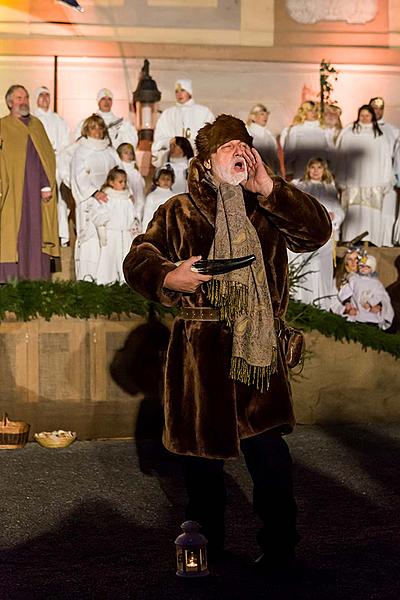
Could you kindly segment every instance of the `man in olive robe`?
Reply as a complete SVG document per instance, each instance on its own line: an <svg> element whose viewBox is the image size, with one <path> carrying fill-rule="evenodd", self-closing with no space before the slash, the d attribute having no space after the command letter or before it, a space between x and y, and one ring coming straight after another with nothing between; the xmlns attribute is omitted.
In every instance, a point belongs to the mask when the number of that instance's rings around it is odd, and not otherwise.
<svg viewBox="0 0 400 600"><path fill-rule="evenodd" d="M57 204L54 151L41 122L29 113L29 96L27 91L22 85L12 85L6 93L6 102L11 114L0 120L0 282L5 282L11 279L50 279L50 257L59 257L59 245L57 215Z"/></svg>

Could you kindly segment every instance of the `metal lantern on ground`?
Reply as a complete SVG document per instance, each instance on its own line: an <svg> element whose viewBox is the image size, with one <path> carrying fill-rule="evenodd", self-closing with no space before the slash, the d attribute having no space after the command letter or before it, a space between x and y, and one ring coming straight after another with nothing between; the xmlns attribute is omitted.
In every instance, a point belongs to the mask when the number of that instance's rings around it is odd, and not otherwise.
<svg viewBox="0 0 400 600"><path fill-rule="evenodd" d="M184 533L178 536L175 541L176 549L177 569L176 574L181 577L201 577L209 574L207 563L207 539L203 535L199 533L200 525L195 521L186 521L180 526Z"/></svg>

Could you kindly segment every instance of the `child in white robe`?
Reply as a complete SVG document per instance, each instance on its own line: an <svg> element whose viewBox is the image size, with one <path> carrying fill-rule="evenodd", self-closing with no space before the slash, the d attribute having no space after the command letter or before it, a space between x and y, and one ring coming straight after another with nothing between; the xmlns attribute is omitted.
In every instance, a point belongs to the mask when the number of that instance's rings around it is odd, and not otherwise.
<svg viewBox="0 0 400 600"><path fill-rule="evenodd" d="M174 170L169 165L165 165L157 170L153 178L153 189L146 197L142 226L142 231L145 232L157 209L171 197L176 194L171 190L175 180Z"/></svg>
<svg viewBox="0 0 400 600"><path fill-rule="evenodd" d="M141 221L143 217L143 213L145 200L145 195L144 191L145 187L145 181L138 169L135 159L135 151L133 145L129 143L123 143L118 146L117 151L121 162L121 166L127 174L127 180L128 186L133 196L133 202L136 208L137 213Z"/></svg>
<svg viewBox="0 0 400 600"><path fill-rule="evenodd" d="M389 328L394 318L394 313L389 296L376 274L376 260L374 256L365 254L360 260L357 273L353 273L349 276L348 281L339 291L338 297L342 307L340 313L349 321L365 323L374 325L384 330Z"/></svg>
<svg viewBox="0 0 400 600"><path fill-rule="evenodd" d="M325 310L330 310L332 294L334 240L339 238L340 226L344 217L344 212L339 203L337 192L333 179L325 160L321 158L311 158L307 164L303 179L293 180L292 183L301 190L312 195L319 200L329 213L332 223L332 237L326 244L316 251L299 254L294 253L288 250L288 256L291 268L295 270L298 278L297 283L291 295L295 299L308 304L314 304Z"/></svg>
<svg viewBox="0 0 400 600"><path fill-rule="evenodd" d="M172 186L172 192L175 194L179 194L188 192L188 186L187 182L188 172L190 162L194 155L193 149L188 139L181 136L176 136L170 140L168 149L161 153L161 151L153 161L153 165L156 169L165 166L169 166L173 169L175 178L174 183Z"/></svg>
<svg viewBox="0 0 400 600"><path fill-rule="evenodd" d="M187 179L189 164L194 155L192 147L189 141L183 137L177 136L170 141L169 152L167 158L167 162L172 168L174 172L175 178L172 188L172 193L177 194L186 193L188 190Z"/></svg>
<svg viewBox="0 0 400 600"><path fill-rule="evenodd" d="M127 176L124 170L115 166L108 174L107 179L101 190L107 195L107 202L93 206L92 219L97 231L100 247L100 254L95 281L99 284L110 284L116 282L124 283L122 264L125 257L129 251L133 240L141 231L140 222L136 209L131 199L129 190L127 186Z"/></svg>

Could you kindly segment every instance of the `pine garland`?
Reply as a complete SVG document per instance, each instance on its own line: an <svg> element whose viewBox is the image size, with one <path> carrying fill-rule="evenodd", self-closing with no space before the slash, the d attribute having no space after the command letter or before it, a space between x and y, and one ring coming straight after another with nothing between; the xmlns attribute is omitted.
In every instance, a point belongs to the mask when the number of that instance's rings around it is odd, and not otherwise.
<svg viewBox="0 0 400 600"><path fill-rule="evenodd" d="M40 317L50 321L52 316L59 316L85 319L102 316L109 318L113 315L147 315L151 309L159 314L174 313L174 310L148 301L125 285L114 284L105 286L83 281L61 281L57 282L37 281L16 281L16 282L0 285L0 321L5 319L8 313L14 313L17 320L26 321ZM363 324L351 323L341 317L298 302L290 301L285 320L293 326L306 331L316 330L328 337L343 341L352 341L360 343L364 349L370 348L379 351L384 351L398 358L400 357L400 334L391 334Z"/></svg>
<svg viewBox="0 0 400 600"><path fill-rule="evenodd" d="M370 348L379 351L385 351L399 359L400 355L400 334L390 334L377 328L367 325L359 323L353 323L338 315L321 310L313 306L290 300L286 316L286 321L292 325L306 331L316 330L328 337L332 337L336 340L351 342L352 341L360 343L364 349Z"/></svg>
<svg viewBox="0 0 400 600"><path fill-rule="evenodd" d="M108 318L115 314L138 315L144 316L148 314L150 306L154 307L157 313L162 314L172 311L160 305L151 303L132 290L126 285L115 284L109 285L98 285L92 282L78 281L67 281L51 282L39 280L41 281L18 281L0 286L0 320L5 319L7 313L14 313L17 320L26 321L40 317L49 320L53 316L58 316L87 319L91 317L103 316Z"/></svg>

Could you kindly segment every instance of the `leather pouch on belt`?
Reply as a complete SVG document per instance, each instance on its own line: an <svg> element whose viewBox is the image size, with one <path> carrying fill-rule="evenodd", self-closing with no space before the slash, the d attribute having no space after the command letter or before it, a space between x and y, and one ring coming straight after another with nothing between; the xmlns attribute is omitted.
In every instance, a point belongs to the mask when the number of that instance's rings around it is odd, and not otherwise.
<svg viewBox="0 0 400 600"><path fill-rule="evenodd" d="M303 333L301 331L285 325L285 331L284 335L285 341L285 351L287 364L289 368L293 368L303 362L304 355L305 349L305 341Z"/></svg>

